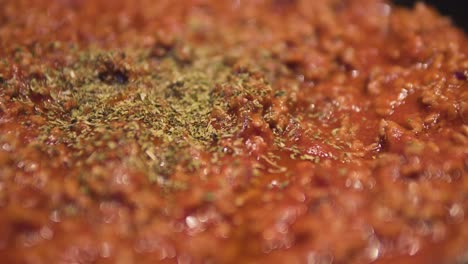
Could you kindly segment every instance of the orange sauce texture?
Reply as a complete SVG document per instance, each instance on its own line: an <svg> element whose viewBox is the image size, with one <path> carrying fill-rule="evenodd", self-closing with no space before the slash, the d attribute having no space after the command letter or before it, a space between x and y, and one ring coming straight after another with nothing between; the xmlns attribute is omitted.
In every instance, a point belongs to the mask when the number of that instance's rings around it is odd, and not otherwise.
<svg viewBox="0 0 468 264"><path fill-rule="evenodd" d="M447 18L421 3L409 10L382 0L224 0L139 1L108 0L0 0L0 259L2 263L305 263L313 264L350 263L464 263L468 257L468 55L468 37ZM230 77L220 83L209 84L224 110L214 108L208 113L214 130L223 131L232 126L229 134L185 147L175 154L174 169L167 175L152 180L145 164L164 155L163 151L145 152L139 140L145 128L142 120L132 120L132 126L125 131L128 120L109 120L107 133L96 129L84 121L43 132L57 122L49 114L55 111L59 120L67 120L80 103L71 99L75 86L49 79L49 72L65 72L72 80L76 73L64 70L79 64L81 54L116 52L123 55L86 76L90 82L119 90L119 96L102 102L113 112L122 100L135 97L134 91L143 84L149 92L165 80L155 81L165 66L165 56L174 56L176 68L189 69L198 61L209 60L220 64ZM76 135L90 131L78 148L64 132L76 124ZM149 146L157 149L162 140L156 136ZM212 64L197 70L211 75ZM176 156L188 154L191 159L178 162ZM119 131L131 132L132 137L118 135ZM96 134L103 143L95 145ZM131 162L137 156L140 167ZM58 90L59 100L51 94ZM140 50L142 56L131 55Z"/></svg>

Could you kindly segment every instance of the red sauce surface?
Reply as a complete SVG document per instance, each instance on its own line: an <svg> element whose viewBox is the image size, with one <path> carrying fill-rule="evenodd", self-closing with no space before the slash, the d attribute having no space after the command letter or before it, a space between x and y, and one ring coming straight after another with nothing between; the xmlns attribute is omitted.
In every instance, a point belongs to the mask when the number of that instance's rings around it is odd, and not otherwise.
<svg viewBox="0 0 468 264"><path fill-rule="evenodd" d="M427 6L419 4L409 11L382 0L326 0L140 1L18 0L0 2L0 259L5 263L218 263L466 263L468 254L468 39L464 33ZM188 112L166 120L158 109L171 109L171 113ZM147 132L161 121L165 135ZM207 137L196 129L209 126L213 132ZM196 87L207 94L200 99L190 91ZM202 108L198 102L209 103L209 112L201 116ZM106 60L92 55L110 52ZM195 106L192 112L177 107ZM171 164L172 170L162 170Z"/></svg>

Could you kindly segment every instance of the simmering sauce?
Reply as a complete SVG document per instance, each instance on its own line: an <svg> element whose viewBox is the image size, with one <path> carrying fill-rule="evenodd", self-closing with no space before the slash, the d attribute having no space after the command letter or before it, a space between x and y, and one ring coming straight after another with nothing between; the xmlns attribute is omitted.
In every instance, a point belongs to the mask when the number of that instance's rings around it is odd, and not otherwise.
<svg viewBox="0 0 468 264"><path fill-rule="evenodd" d="M235 0L135 1L111 0L17 0L0 2L0 258L2 263L295 263L324 264L337 263L466 263L468 256L468 36L423 3L407 10L382 0Z"/></svg>

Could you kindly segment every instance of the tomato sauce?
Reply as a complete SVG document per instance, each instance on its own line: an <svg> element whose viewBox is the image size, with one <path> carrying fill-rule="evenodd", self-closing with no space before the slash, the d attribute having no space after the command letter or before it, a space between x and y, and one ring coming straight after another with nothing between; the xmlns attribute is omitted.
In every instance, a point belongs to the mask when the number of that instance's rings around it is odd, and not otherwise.
<svg viewBox="0 0 468 264"><path fill-rule="evenodd" d="M213 0L155 1L18 0L1 2L0 15L0 258L5 263L302 263L314 264L345 263L466 263L468 254L468 37L447 18L421 3L409 10L383 0L291 0L217 1Z"/></svg>

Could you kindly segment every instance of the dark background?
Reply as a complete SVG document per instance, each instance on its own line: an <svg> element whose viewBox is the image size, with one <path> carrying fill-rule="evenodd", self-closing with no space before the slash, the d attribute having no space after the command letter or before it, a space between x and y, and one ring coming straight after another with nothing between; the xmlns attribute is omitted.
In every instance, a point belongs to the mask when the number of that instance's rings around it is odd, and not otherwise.
<svg viewBox="0 0 468 264"><path fill-rule="evenodd" d="M439 10L439 12L446 16L450 16L455 23L460 27L462 27L468 33L468 0L425 0L423 1ZM405 6L409 6L409 7L413 6L416 1L414 0L394 0L395 3Z"/></svg>

